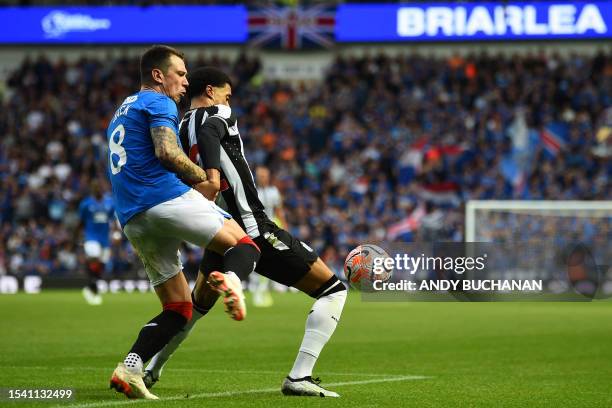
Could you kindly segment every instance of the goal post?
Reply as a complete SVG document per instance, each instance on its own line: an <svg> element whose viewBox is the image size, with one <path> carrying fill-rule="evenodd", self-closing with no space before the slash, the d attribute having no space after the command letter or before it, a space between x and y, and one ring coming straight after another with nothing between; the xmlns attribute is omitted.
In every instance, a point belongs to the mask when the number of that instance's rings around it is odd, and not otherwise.
<svg viewBox="0 0 612 408"><path fill-rule="evenodd" d="M548 200L532 201L500 200L472 200L467 202L465 213L465 242L485 242L489 240L485 232L491 228L490 221L490 214L505 214L524 215L539 218L573 217L578 218L586 217L600 220L605 226L608 233L612 233L609 227L612 220L612 201L552 201Z"/></svg>
<svg viewBox="0 0 612 408"><path fill-rule="evenodd" d="M612 296L612 272L611 266L612 246L612 201L524 201L479 200L467 202L465 210L465 240L467 249L485 247L494 256L489 256L487 273L492 276L517 279L542 279L549 291L561 293L573 287L576 292L592 296Z"/></svg>

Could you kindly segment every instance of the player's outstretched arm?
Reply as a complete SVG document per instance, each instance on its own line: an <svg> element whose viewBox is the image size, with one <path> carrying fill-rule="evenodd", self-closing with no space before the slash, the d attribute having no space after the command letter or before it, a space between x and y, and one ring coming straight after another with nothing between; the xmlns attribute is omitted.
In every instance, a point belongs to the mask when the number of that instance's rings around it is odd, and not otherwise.
<svg viewBox="0 0 612 408"><path fill-rule="evenodd" d="M156 156L164 166L174 172L186 183L193 186L198 184L207 180L206 172L190 160L178 146L175 132L169 127L162 126L151 128L151 135L153 142Z"/></svg>

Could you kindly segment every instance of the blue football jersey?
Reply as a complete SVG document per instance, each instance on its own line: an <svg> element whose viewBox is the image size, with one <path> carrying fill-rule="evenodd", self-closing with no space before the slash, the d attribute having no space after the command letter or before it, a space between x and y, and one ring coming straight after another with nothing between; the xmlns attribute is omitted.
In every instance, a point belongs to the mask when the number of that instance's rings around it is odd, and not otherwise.
<svg viewBox="0 0 612 408"><path fill-rule="evenodd" d="M97 241L104 247L109 247L109 239L110 225L114 218L114 208L112 198L106 195L102 199L98 200L94 196L89 196L82 200L79 206L79 215L84 225L85 241Z"/></svg>
<svg viewBox="0 0 612 408"><path fill-rule="evenodd" d="M123 227L134 216L156 205L174 199L191 189L179 179L176 174L165 168L156 157L150 132L151 128L163 126L172 128L178 136L178 112L175 102L170 98L160 93L148 90L139 92L125 99L117 110L108 127L107 136L109 143L109 171L117 216Z"/></svg>

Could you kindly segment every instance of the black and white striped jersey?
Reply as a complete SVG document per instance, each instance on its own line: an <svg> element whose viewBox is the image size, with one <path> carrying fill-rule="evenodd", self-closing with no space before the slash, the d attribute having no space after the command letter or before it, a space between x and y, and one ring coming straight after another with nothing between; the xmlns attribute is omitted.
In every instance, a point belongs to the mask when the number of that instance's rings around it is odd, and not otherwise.
<svg viewBox="0 0 612 408"><path fill-rule="evenodd" d="M220 170L221 176L221 193L217 203L229 212L252 239L264 234L263 225L270 221L264 211L264 207L259 199L253 176L244 155L243 145L238 129L237 121L230 108L224 105L217 105L212 107L192 109L186 112L179 126L179 138L183 149L193 162L205 169L216 168Z"/></svg>

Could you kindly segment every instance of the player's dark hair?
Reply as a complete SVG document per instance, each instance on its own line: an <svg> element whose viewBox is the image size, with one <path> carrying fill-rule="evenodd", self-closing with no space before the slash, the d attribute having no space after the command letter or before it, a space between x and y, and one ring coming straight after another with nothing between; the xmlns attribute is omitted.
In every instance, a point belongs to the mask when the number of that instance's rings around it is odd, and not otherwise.
<svg viewBox="0 0 612 408"><path fill-rule="evenodd" d="M167 73L170 65L170 59L172 55L174 55L184 60L185 58L183 53L171 47L163 45L154 45L143 53L140 60L140 66L141 84L153 84L153 79L151 73L152 69L160 69L164 74Z"/></svg>
<svg viewBox="0 0 612 408"><path fill-rule="evenodd" d="M203 94L207 86L210 85L216 87L222 87L228 84L232 87L232 83L230 77L226 73L219 69L214 67L201 67L190 72L187 77L189 84L187 91L187 97L191 99Z"/></svg>

